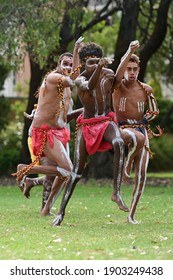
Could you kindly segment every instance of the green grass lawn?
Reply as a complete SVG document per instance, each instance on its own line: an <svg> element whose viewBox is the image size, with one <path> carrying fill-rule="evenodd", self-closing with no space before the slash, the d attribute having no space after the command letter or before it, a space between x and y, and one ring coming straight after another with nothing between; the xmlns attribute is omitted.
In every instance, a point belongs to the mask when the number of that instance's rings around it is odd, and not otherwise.
<svg viewBox="0 0 173 280"><path fill-rule="evenodd" d="M111 201L112 186L110 182L99 182L91 180L86 184L79 182L67 207L66 211L66 215L60 227L52 227L51 224L53 217L41 217L40 214L42 187L34 188L31 193L31 197L28 201L20 191L18 187L0 187L0 218L1 222L0 231L0 259L3 260L114 260L173 260L173 186L157 186L159 187L146 186L143 196L137 210L135 218L142 223L135 225L126 223L127 213L120 211L115 203ZM132 186L128 186L122 185L121 193L127 205L130 205L132 193ZM53 212L57 213L61 199L59 197L53 206Z"/></svg>

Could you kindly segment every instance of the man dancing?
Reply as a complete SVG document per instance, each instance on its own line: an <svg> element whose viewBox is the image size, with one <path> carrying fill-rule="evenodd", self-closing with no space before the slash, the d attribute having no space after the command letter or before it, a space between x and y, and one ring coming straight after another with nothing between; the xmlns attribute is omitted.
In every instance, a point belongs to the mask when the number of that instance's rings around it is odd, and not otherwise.
<svg viewBox="0 0 173 280"><path fill-rule="evenodd" d="M113 104L116 114L118 122L121 128L121 134L126 146L128 147L128 152L124 166L124 176L125 180L128 180L132 166L133 161L134 162L135 172L135 182L128 220L130 223L134 224L138 223L134 217L137 206L140 200L145 187L147 169L151 152L149 148L149 136L153 135L157 136L150 130L148 122L154 119L159 113L157 102L153 94L153 89L148 85L139 81L138 76L140 69L139 65L140 61L138 56L134 54L135 50L139 48L139 41L132 41L129 46L128 50L122 58L116 72L113 96ZM132 141L130 143L127 137L131 136ZM158 137L162 133L159 127L159 131Z"/></svg>
<svg viewBox="0 0 173 280"><path fill-rule="evenodd" d="M83 114L80 115L77 120L75 149L74 158L74 165L73 170L65 188L64 194L57 217L53 222L54 226L60 225L63 219L65 213L65 209L75 187L82 175L85 165L88 156L94 154L97 150L102 152L113 148L114 152L114 181L113 192L111 198L118 206L122 211L130 211L124 203L120 193L120 189L124 157L124 144L117 123L115 113L111 111L112 89L115 75L113 71L107 68L107 66L111 61L107 58L103 57L103 51L101 47L94 43L86 43L79 51L79 56L81 64L86 68L75 81L77 88L78 96L84 108Z"/></svg>
<svg viewBox="0 0 173 280"><path fill-rule="evenodd" d="M73 85L73 81L78 75L79 66L78 50L82 43L83 39L81 36L75 44L74 53L73 58L65 58L70 61L73 68L70 77L61 73L56 69L46 75L40 88L38 95L38 105L34 116L32 128L32 146L33 152L36 158L30 165L19 164L16 173L12 174L17 176L17 180L20 186L21 185L27 174L44 174L56 176L52 186L51 192L45 205L41 211L42 215L49 215L51 207L62 187L69 177L73 166L65 148L70 138L70 131L66 128L67 120L67 114L71 100L71 90L66 90L66 98L64 98L64 89L67 89ZM50 159L53 164L39 165L35 165L43 155Z"/></svg>

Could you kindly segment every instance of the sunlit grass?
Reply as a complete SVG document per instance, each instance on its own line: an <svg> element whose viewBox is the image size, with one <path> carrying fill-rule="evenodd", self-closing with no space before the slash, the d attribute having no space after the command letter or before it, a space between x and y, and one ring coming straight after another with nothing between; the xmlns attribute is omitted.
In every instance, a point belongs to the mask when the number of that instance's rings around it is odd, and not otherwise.
<svg viewBox="0 0 173 280"><path fill-rule="evenodd" d="M53 217L41 217L40 214L42 187L33 188L29 201L25 198L17 187L0 187L0 217L1 221L0 234L0 259L15 260L13 259L44 260L99 260L103 259L108 260L121 260L126 259L130 260L173 259L173 185L168 187L162 186L156 187L146 186L146 188L136 213L136 219L142 222L138 225L134 225L126 223L127 213L120 211L116 205L110 199L112 190L112 186L110 182L98 182L91 180L86 184L79 182L67 207L65 217L60 227L52 227L51 224ZM132 186L123 186L121 192L126 203L130 205L132 190ZM57 213L61 199L57 198L52 212Z"/></svg>

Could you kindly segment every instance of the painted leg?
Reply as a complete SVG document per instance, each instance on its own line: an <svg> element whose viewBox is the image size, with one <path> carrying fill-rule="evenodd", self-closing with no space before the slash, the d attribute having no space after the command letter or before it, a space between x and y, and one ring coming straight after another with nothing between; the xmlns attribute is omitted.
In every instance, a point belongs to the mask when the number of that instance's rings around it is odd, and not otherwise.
<svg viewBox="0 0 173 280"><path fill-rule="evenodd" d="M51 192L51 187L52 189L53 182L55 178L54 176L47 176L46 174L45 179L43 183L43 190L42 201L42 205L41 210L43 209L46 203Z"/></svg>
<svg viewBox="0 0 173 280"><path fill-rule="evenodd" d="M51 165L47 165L43 166L44 165L33 166L28 170L29 165L21 164L20 163L17 167L17 174L13 174L13 176L17 175L17 181L19 185L19 187L23 185L23 181L25 181L27 173L28 174L45 174L53 176L61 176L61 168L58 169L56 166Z"/></svg>
<svg viewBox="0 0 173 280"><path fill-rule="evenodd" d="M130 175L132 168L133 161L139 150L141 150L144 144L145 140L145 136L140 132L136 130L128 129L124 129L122 133L122 137L128 148L128 152L124 163L123 176L123 182L129 182L130 176Z"/></svg>
<svg viewBox="0 0 173 280"><path fill-rule="evenodd" d="M78 181L80 180L81 176L79 176L79 174L77 179L75 174L73 174L68 181L66 186L65 189L63 197L61 203L59 211L57 217L53 220L52 225L53 226L59 226L63 220L65 214L65 210L69 200L70 200L70 196L71 197L75 187Z"/></svg>
<svg viewBox="0 0 173 280"><path fill-rule="evenodd" d="M128 222L133 224L137 224L140 223L136 220L135 219L135 214L138 203L139 203L143 193L145 186L146 182L146 178L147 170L149 159L149 154L144 147L143 147L142 151L139 151L139 155L137 155L137 156L134 163L135 163L135 184L133 192L132 200L128 217Z"/></svg>
<svg viewBox="0 0 173 280"><path fill-rule="evenodd" d="M62 176L60 177L55 177L51 190L51 191L48 198L41 211L41 215L45 216L49 215L53 215L52 214L50 211L53 205L61 191L65 183L67 178Z"/></svg>
<svg viewBox="0 0 173 280"><path fill-rule="evenodd" d="M23 185L23 193L26 198L29 198L30 196L30 190L34 187L41 185L43 185L45 178L45 176L41 176L43 177L32 178L26 177L26 178Z"/></svg>
<svg viewBox="0 0 173 280"><path fill-rule="evenodd" d="M53 226L59 226L62 222L64 218L65 214L65 210L69 201L71 197L75 187L78 181L80 180L82 172L84 169L86 160L88 155L86 151L85 142L83 138L82 131L83 130L79 129L76 138L75 148L74 157L74 164L73 171L66 185L63 197L61 203L59 211L57 216L52 223Z"/></svg>
<svg viewBox="0 0 173 280"><path fill-rule="evenodd" d="M127 212L129 211L128 207L125 204L120 194L120 189L122 177L123 164L124 160L124 145L122 140L120 139L122 138L118 138L113 141L114 153L114 188L111 199L117 204L120 210Z"/></svg>

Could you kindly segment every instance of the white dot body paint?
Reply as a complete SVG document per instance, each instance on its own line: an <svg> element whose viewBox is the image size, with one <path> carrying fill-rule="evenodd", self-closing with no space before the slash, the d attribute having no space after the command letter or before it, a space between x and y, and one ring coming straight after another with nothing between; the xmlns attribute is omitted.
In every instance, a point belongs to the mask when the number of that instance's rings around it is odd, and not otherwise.
<svg viewBox="0 0 173 280"><path fill-rule="evenodd" d="M124 73L124 78L128 81L129 80L128 76L128 72L126 70Z"/></svg>

